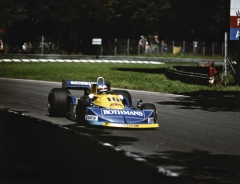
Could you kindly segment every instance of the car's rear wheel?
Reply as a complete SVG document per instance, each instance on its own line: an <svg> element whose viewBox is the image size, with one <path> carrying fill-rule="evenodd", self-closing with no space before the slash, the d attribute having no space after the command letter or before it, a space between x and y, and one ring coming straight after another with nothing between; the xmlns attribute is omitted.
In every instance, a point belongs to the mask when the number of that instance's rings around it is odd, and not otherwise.
<svg viewBox="0 0 240 184"><path fill-rule="evenodd" d="M60 88L53 88L49 93L48 97L48 101L47 105L49 114L51 116L56 116L61 117L66 116L67 112L67 95L71 94L70 93L69 90Z"/></svg>
<svg viewBox="0 0 240 184"><path fill-rule="evenodd" d="M131 106L132 104L132 99L131 95L128 91L124 90L112 90L111 93L114 94L122 95L124 98L127 98Z"/></svg>
<svg viewBox="0 0 240 184"><path fill-rule="evenodd" d="M83 100L79 100L76 108L76 120L77 124L85 126L87 126L87 123L85 119L85 116L87 112L87 107L91 106L90 105L89 103Z"/></svg>
<svg viewBox="0 0 240 184"><path fill-rule="evenodd" d="M154 116L156 122L157 120L157 114L155 105L151 103L143 103L141 106L141 110L146 109L154 110Z"/></svg>

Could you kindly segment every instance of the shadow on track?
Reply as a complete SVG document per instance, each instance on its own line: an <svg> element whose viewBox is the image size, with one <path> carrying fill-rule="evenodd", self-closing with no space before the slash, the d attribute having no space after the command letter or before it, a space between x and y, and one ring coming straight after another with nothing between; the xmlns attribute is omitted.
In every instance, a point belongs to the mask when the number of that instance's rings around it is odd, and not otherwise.
<svg viewBox="0 0 240 184"><path fill-rule="evenodd" d="M180 183L189 184L235 184L239 183L240 179L240 155L220 154L212 154L207 151L197 150L193 150L189 152L168 151L164 152L157 152L153 155L142 155L139 153L132 152L149 161L149 162L162 167L167 170L171 171L171 172L180 174L181 178L175 183L182 184ZM104 142L112 143L110 144L117 146L130 145L134 142L138 141L138 139L131 137L111 136L107 129L102 129L102 131L98 129L86 129L86 133L91 134L94 138ZM67 126L75 131L84 132L81 130L78 129L80 128L74 125Z"/></svg>
<svg viewBox="0 0 240 184"><path fill-rule="evenodd" d="M133 137L118 137L111 136L109 131L105 130L83 129L77 133L50 123L48 122L0 110L0 183L11 183L24 184L29 183L34 184L43 183L48 184L57 183L61 184L70 183L154 183L169 183L188 184L192 183L197 184L206 184L239 183L240 179L240 156L236 155L219 155L199 150L194 150L190 152L179 152L173 151L161 152L143 157L150 162L161 166L174 172L180 173L182 177L167 177L157 173L155 168L147 167L141 162L136 162L131 158L124 156L124 151L116 151L111 148L101 145L89 137L82 135L89 134L97 138L101 141L112 142L117 145L127 145L138 140ZM81 128L75 126L76 131ZM74 128L73 124L70 129Z"/></svg>
<svg viewBox="0 0 240 184"><path fill-rule="evenodd" d="M187 181L196 184L221 184L225 183L232 184L236 184L240 182L240 156L233 155L217 154L211 154L206 151L194 150L191 152L180 152L172 151L162 152L158 152L154 155L149 156L147 159L152 162L162 165L167 168L171 169L173 171L180 173L181 176L187 178L186 182Z"/></svg>
<svg viewBox="0 0 240 184"><path fill-rule="evenodd" d="M1 152L0 157L0 183L11 183L24 184L29 183L33 184L38 183L42 183L46 184L51 183L72 183L135 183L172 183L177 178L170 178L158 173L156 167L147 167L141 162L136 162L131 158L125 156L123 151L116 151L109 147L101 145L87 136L82 135L65 128L43 121L18 114L10 113L5 110L0 110L0 148Z"/></svg>
<svg viewBox="0 0 240 184"><path fill-rule="evenodd" d="M179 108L186 109L202 109L202 110L214 112L219 111L227 111L238 112L240 111L239 98L238 100L235 98L229 98L215 99L211 98L207 99L208 98L189 97L177 97L176 100L170 101L159 102L155 102L155 103L163 105L172 105L179 106Z"/></svg>

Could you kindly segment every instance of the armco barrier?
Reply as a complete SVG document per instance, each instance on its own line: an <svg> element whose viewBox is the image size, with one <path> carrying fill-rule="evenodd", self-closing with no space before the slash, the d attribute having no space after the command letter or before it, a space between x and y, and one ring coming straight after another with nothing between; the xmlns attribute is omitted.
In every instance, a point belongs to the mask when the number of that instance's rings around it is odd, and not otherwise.
<svg viewBox="0 0 240 184"><path fill-rule="evenodd" d="M202 73L200 73L188 72L174 69L166 68L165 72L165 76L172 80L178 80L182 82L188 83L201 84L205 84L203 85L209 84L209 82L210 78L208 74Z"/></svg>

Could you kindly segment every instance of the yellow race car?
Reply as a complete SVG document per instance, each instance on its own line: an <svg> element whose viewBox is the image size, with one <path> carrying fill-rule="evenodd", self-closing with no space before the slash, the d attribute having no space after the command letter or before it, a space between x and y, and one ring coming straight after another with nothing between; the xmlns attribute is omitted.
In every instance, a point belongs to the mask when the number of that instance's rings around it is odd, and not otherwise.
<svg viewBox="0 0 240 184"><path fill-rule="evenodd" d="M80 125L88 126L93 125L109 127L128 128L158 128L156 108L154 104L150 103L143 103L139 99L136 107L132 105L132 100L131 96L129 92L125 90L111 90L111 83L105 82L104 77L98 77L96 82L83 81L67 80L63 80L62 88L55 88L50 91L48 97L48 101L47 105L50 116L64 116L75 121ZM70 90L84 90L84 95L79 97L75 97L71 95Z"/></svg>

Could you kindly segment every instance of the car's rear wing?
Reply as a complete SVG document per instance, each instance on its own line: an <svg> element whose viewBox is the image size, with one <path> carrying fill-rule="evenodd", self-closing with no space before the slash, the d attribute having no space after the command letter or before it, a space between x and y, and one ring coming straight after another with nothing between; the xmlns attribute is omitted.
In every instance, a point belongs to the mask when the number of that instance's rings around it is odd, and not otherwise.
<svg viewBox="0 0 240 184"><path fill-rule="evenodd" d="M67 80L63 80L62 83L62 88L69 89L84 90L86 90L90 88L92 84L97 84L97 82L91 82L83 81Z"/></svg>
<svg viewBox="0 0 240 184"><path fill-rule="evenodd" d="M104 84L108 86L110 92L110 83L108 82L105 83L104 81L102 82L97 81L99 82L94 81L96 82L85 81L69 80L62 80L62 88L66 89L79 90L84 90L85 95L86 94L88 90L89 89L93 86L91 85L96 86L98 84ZM94 84L96 85L93 85Z"/></svg>

